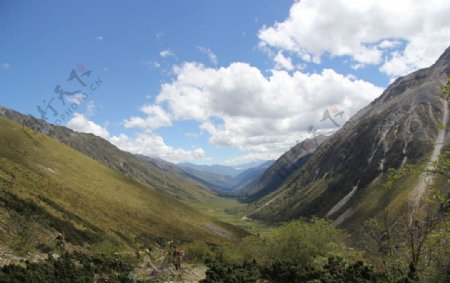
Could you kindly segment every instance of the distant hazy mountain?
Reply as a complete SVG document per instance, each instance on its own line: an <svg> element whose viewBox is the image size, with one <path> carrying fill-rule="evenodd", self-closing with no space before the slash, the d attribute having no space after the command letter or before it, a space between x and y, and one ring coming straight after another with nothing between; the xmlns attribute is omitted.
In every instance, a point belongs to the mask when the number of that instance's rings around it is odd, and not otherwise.
<svg viewBox="0 0 450 283"><path fill-rule="evenodd" d="M246 170L234 178L235 180L235 184L233 188L234 191L237 191L238 194L245 188L253 186L265 173L274 163L276 161L272 160L268 161L255 163L252 164L260 164L256 167L251 167Z"/></svg>
<svg viewBox="0 0 450 283"><path fill-rule="evenodd" d="M233 167L224 165L199 165L187 162L182 162L184 163L178 163L177 165L183 168L194 169L198 171L221 175L224 176L228 176L232 177L236 176L245 170L246 169L237 169Z"/></svg>
<svg viewBox="0 0 450 283"><path fill-rule="evenodd" d="M181 163L177 165L187 173L186 177L191 177L212 189L224 193L238 190L257 180L274 161L257 161L250 163L241 165L237 168L229 166L219 165L197 165L190 163Z"/></svg>
<svg viewBox="0 0 450 283"><path fill-rule="evenodd" d="M267 167L267 164L272 163L275 161L273 160L257 160L250 162L236 165L234 166L233 167L239 170L245 170L253 168L261 167Z"/></svg>
<svg viewBox="0 0 450 283"><path fill-rule="evenodd" d="M408 176L396 185L395 191L384 189L388 168L399 168L408 163L419 164L427 164L439 151L442 146L445 151L449 138L448 131L438 125L444 124L448 126L448 104L438 98L442 87L450 75L450 47L434 65L398 79L385 90L382 95L356 114L336 133L320 145L307 162L277 186L276 190L257 202L257 208L249 217L271 221L283 221L304 216L326 216L334 220L336 225L342 224L346 226L359 225L368 217L373 216L385 205L391 203L391 213L397 213L410 205L412 199L420 200L424 193L424 185L418 176Z"/></svg>

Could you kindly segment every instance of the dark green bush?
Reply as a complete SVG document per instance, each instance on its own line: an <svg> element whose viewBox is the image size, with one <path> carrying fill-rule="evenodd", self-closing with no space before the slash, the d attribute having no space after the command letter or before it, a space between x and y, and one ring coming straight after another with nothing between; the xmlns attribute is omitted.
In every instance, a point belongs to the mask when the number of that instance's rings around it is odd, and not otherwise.
<svg viewBox="0 0 450 283"><path fill-rule="evenodd" d="M304 264L296 262L286 261L276 261L267 266L261 265L253 261L249 262L245 260L243 264L229 264L222 261L216 261L208 263L208 269L206 273L207 278L201 282L214 282L256 282L260 280L269 280L269 282L330 282L368 283L371 282L386 282L387 278L384 274L375 272L372 268L364 264L360 261L350 264L346 262L340 257L329 257L327 263L322 267L317 267L311 264Z"/></svg>
<svg viewBox="0 0 450 283"><path fill-rule="evenodd" d="M25 262L24 265L11 265L5 266L0 269L0 282L10 283L21 282L34 282L38 283L43 282L67 283L76 282L93 282L95 274L102 274L108 276L109 282L133 282L128 277L129 272L132 270L132 266L117 259L105 256L91 256L79 253L70 254L66 253L56 260L51 258L43 262L37 263Z"/></svg>
<svg viewBox="0 0 450 283"><path fill-rule="evenodd" d="M247 283L256 282L261 277L260 266L254 261L244 261L243 264L228 264L222 261L215 261L207 263L208 269L206 272L206 278L200 282L207 283L217 282L230 283Z"/></svg>

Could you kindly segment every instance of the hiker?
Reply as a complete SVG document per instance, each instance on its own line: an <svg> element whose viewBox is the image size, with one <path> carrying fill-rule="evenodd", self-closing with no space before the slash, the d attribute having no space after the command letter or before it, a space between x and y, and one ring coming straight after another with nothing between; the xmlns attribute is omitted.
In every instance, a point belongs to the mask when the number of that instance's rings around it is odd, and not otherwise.
<svg viewBox="0 0 450 283"><path fill-rule="evenodd" d="M65 241L64 236L63 234L59 234L56 238L55 241L56 239L56 247L62 252L66 251L65 250Z"/></svg>
<svg viewBox="0 0 450 283"><path fill-rule="evenodd" d="M179 247L175 249L173 256L174 261L174 265L177 271L181 268L181 262L182 258L184 255L184 249L180 247Z"/></svg>

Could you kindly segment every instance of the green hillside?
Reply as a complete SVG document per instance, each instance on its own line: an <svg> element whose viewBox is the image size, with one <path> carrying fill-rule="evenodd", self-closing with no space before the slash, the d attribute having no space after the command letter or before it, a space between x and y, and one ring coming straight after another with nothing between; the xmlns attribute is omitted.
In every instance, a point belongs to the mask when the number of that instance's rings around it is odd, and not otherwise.
<svg viewBox="0 0 450 283"><path fill-rule="evenodd" d="M39 223L34 243L45 242L58 232L64 234L68 242L80 246L87 245L93 249L108 246L130 246L138 239L154 239L169 238L185 241L197 239L216 244L232 241L241 235L240 230L198 212L189 206L172 198L161 194L156 189L132 180L63 144L6 119L0 117L0 201L1 235L4 242L16 236L7 226L9 221L18 215L31 223Z"/></svg>
<svg viewBox="0 0 450 283"><path fill-rule="evenodd" d="M43 121L0 106L0 115L43 134L55 139L88 156L106 166L136 181L154 188L159 192L176 198L188 204L208 203L217 196L204 186L185 177L183 172L174 166L166 166L151 159L145 160L128 152L123 151L102 138L91 134L77 132L65 127L53 125Z"/></svg>

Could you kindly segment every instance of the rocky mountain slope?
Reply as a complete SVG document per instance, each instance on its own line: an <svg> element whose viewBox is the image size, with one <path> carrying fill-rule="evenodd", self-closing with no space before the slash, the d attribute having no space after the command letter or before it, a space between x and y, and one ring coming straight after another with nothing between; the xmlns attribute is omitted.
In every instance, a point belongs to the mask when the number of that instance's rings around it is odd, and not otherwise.
<svg viewBox="0 0 450 283"><path fill-rule="evenodd" d="M388 190L383 187L389 168L399 168L408 164L426 164L436 155L438 144L446 144L449 140L448 130L439 129L441 124L448 124L448 103L440 99L441 85L445 83L450 75L450 47L434 65L398 79L385 90L382 95L356 114L336 133L320 145L305 165L279 185L277 190L260 200L255 206L258 207L250 217L270 221L281 221L304 216L325 216L334 220L336 225L342 224L346 226L357 225L389 203L393 212L402 210L410 204L411 198L421 198L423 189L417 190L418 176L411 176L398 183L395 190Z"/></svg>
<svg viewBox="0 0 450 283"><path fill-rule="evenodd" d="M321 143L326 140L327 137L323 136L318 136L311 139L307 139L304 141L297 144L284 154L264 172L262 176L252 183L243 186L239 193L245 201L254 201L259 199L274 191L284 182L297 170L303 166L309 159Z"/></svg>

